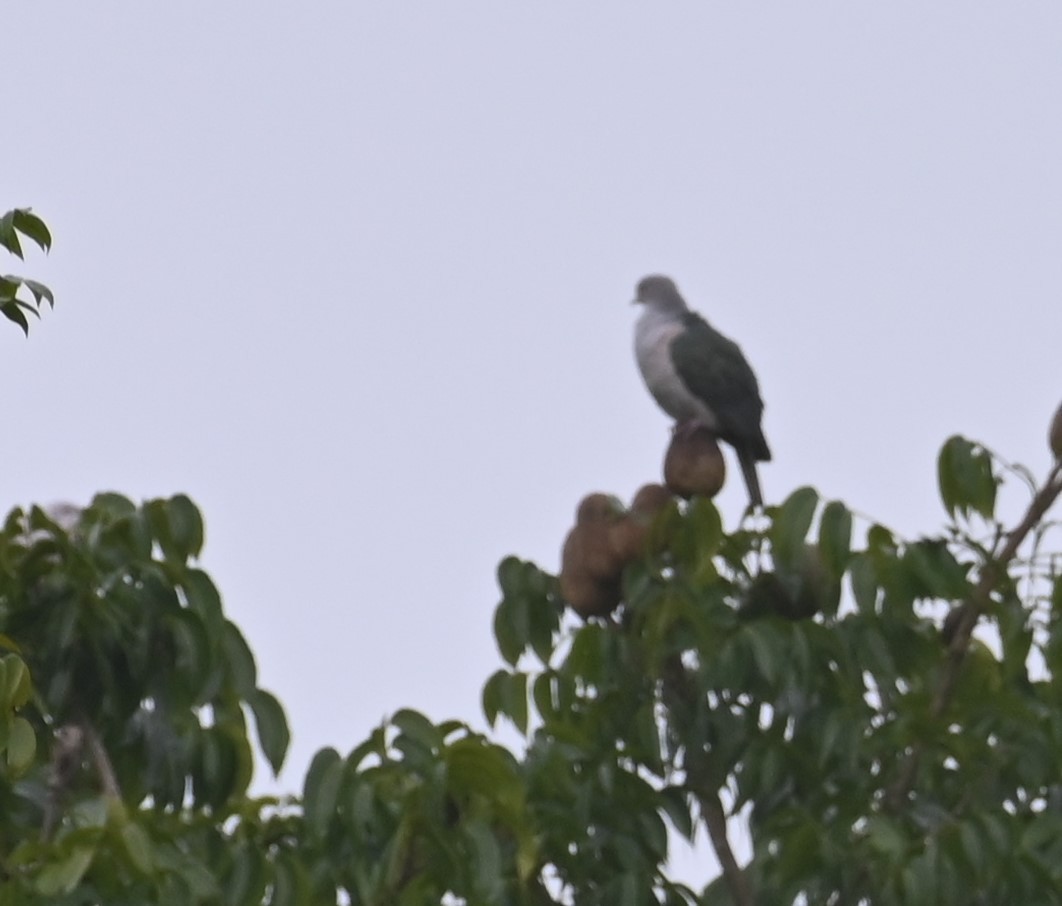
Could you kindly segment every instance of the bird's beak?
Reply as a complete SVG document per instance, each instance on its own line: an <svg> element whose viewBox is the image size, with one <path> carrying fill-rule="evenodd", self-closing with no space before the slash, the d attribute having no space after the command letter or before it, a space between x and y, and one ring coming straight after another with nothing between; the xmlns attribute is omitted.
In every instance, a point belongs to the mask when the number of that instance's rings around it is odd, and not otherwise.
<svg viewBox="0 0 1062 906"><path fill-rule="evenodd" d="M634 305L642 303L641 299L637 297L633 298L635 299L632 299L630 304Z"/></svg>

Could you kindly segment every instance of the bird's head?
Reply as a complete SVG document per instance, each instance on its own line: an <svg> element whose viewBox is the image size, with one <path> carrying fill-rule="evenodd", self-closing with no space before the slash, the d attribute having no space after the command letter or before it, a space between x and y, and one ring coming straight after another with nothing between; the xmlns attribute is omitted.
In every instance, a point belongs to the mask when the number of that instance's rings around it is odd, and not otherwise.
<svg viewBox="0 0 1062 906"><path fill-rule="evenodd" d="M635 304L644 304L664 311L683 312L687 310L686 304L672 279L661 275L651 275L644 278L637 283Z"/></svg>

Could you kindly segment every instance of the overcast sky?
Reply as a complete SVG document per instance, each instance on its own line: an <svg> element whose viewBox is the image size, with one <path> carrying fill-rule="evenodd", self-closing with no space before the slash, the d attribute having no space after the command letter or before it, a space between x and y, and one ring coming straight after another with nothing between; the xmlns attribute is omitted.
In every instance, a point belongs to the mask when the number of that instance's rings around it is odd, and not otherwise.
<svg viewBox="0 0 1062 906"><path fill-rule="evenodd" d="M633 284L647 272L667 272L712 323L739 342L759 376L775 462L760 469L769 503L807 483L908 534L933 532L943 520L935 485L935 453L948 435L961 431L1044 473L1047 423L1062 394L1062 6L1056 2L554 3L448 3L7 4L0 17L4 35L0 211L30 204L54 229L53 254L0 265L49 282L58 302L25 341L12 326L0 332L7 427L4 505L87 499L101 489L143 498L186 491L206 512L205 562L257 655L262 680L287 706L295 742L279 788L297 790L312 752L328 743L346 752L389 712L404 706L481 725L479 689L500 662L491 637L495 563L512 552L554 570L579 497L597 489L628 496L659 474L669 426L641 385L631 351ZM731 527L745 498L732 460L732 479L718 501Z"/></svg>

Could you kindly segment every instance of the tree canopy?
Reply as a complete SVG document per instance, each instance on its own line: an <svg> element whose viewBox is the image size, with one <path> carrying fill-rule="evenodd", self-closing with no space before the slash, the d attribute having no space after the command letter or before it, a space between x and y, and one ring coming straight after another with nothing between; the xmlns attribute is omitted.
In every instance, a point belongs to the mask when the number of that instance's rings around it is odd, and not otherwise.
<svg viewBox="0 0 1062 906"><path fill-rule="evenodd" d="M249 792L256 751L275 772L284 761L289 736L282 704L258 683L254 655L198 560L204 541L203 516L186 495L138 503L104 492L84 507L12 509L0 532L0 904L354 904L358 906L608 904L953 904L1062 902L1062 585L1048 510L1062 491L1062 463L1041 483L974 441L953 436L936 463L945 522L935 533L909 540L806 487L728 529L711 499L640 493L630 507L596 494L565 545L564 577L512 556L498 566L499 600L492 623L503 665L485 681L481 704L489 725L509 721L526 739L515 751L463 721L435 721L411 708L394 714L350 752L318 751L296 796L255 798ZM671 877L667 854L675 835L709 841L723 869L703 890ZM1012 527L996 517L997 490L1005 480L1028 486L1028 508ZM8 250L16 230L46 248L51 240L25 214L4 219ZM592 607L573 610L576 565L598 584ZM753 851L736 853L730 838L736 822L747 824ZM52 297L22 280L37 304Z"/></svg>

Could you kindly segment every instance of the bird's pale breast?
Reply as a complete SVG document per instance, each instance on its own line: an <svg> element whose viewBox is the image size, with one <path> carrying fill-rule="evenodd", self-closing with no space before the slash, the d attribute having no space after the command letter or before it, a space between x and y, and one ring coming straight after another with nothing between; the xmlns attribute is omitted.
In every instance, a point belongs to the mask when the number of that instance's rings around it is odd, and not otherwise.
<svg viewBox="0 0 1062 906"><path fill-rule="evenodd" d="M672 340L684 329L682 324L648 306L637 321L635 331L635 351L638 364L647 387L662 409L678 421L695 420L709 428L716 428L716 419L707 406L689 392L677 374L671 358L670 347Z"/></svg>

